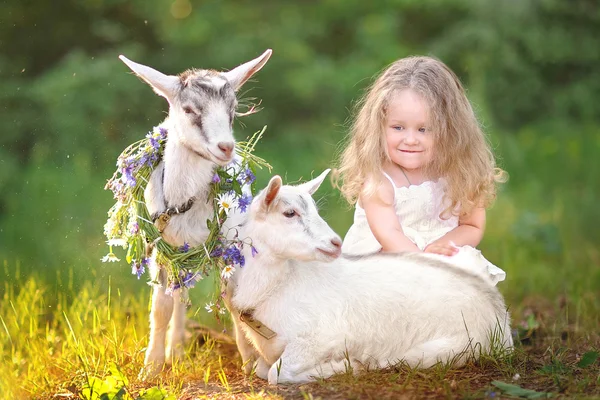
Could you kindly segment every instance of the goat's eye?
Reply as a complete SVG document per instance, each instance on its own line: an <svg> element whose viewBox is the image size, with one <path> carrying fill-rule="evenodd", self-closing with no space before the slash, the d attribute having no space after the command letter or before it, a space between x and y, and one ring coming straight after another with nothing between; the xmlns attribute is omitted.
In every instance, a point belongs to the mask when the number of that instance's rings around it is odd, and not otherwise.
<svg viewBox="0 0 600 400"><path fill-rule="evenodd" d="M188 106L187 106L183 108L184 112L189 115L196 114L192 108Z"/></svg>
<svg viewBox="0 0 600 400"><path fill-rule="evenodd" d="M283 215L288 218L291 218L297 215L297 213L293 210L288 210L284 212Z"/></svg>

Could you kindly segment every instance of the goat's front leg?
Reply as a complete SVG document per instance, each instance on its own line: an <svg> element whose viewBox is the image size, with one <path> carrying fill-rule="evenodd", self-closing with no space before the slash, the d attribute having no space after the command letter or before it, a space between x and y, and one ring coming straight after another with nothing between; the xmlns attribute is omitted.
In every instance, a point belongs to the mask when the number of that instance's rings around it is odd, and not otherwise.
<svg viewBox="0 0 600 400"><path fill-rule="evenodd" d="M171 364L182 357L184 353L185 339L186 306L187 294L187 288L182 287L181 289L174 291L172 295L173 309L173 313L171 318L169 330L167 334L166 355L166 363Z"/></svg>
<svg viewBox="0 0 600 400"><path fill-rule="evenodd" d="M234 327L235 337L238 350L242 359L242 368L245 375L250 375L254 367L255 361L259 356L256 350L248 340L245 335L240 325L241 323L235 313L232 314L232 319Z"/></svg>
<svg viewBox="0 0 600 400"><path fill-rule="evenodd" d="M159 284L153 285L152 303L150 314L150 336L148 345L145 356L144 367L140 373L140 378L145 379L153 378L162 370L165 360L165 340L169 322L173 312L173 299L170 295L166 294L166 272L160 267L156 275Z"/></svg>
<svg viewBox="0 0 600 400"><path fill-rule="evenodd" d="M242 323L239 319L239 313L233 306L231 302L233 295L235 284L229 282L226 286L222 287L226 294L223 299L226 306L230 312L234 330L236 343L239 352L242 359L242 368L245 375L250 375L253 369L255 362L259 357L258 353L254 347L247 338L241 326Z"/></svg>

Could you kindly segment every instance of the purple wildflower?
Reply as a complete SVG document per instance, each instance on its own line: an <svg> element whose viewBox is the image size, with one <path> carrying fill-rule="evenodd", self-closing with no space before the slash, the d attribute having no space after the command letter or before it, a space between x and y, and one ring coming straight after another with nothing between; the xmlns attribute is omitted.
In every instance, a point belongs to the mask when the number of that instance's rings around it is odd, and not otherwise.
<svg viewBox="0 0 600 400"><path fill-rule="evenodd" d="M257 249L253 246L251 244L251 251L252 257L255 257L258 253Z"/></svg>
<svg viewBox="0 0 600 400"><path fill-rule="evenodd" d="M215 247L211 253L210 252L210 257L217 258L222 256L223 255L223 251L222 247Z"/></svg>
<svg viewBox="0 0 600 400"><path fill-rule="evenodd" d="M143 259L141 263L136 262L138 261L133 261L132 266L132 274L136 275L139 280L144 273L146 269L147 261L146 263L143 261L148 259Z"/></svg>
<svg viewBox="0 0 600 400"><path fill-rule="evenodd" d="M130 227L130 233L133 235L137 235L135 234L139 233L139 224L136 222L134 222Z"/></svg>
<svg viewBox="0 0 600 400"><path fill-rule="evenodd" d="M189 244L186 242L183 243L185 244L178 249L182 252L187 252L190 248Z"/></svg>
<svg viewBox="0 0 600 400"><path fill-rule="evenodd" d="M239 183L243 185L246 184L251 184L255 181L256 177L255 176L250 168L247 168L241 172L238 176L237 179Z"/></svg>
<svg viewBox="0 0 600 400"><path fill-rule="evenodd" d="M151 147L156 151L160 149L161 140L162 142L166 137L166 130L163 128L159 128L158 134L154 131L149 132L146 136L149 140Z"/></svg>
<svg viewBox="0 0 600 400"><path fill-rule="evenodd" d="M246 212L247 210L248 204L249 206L252 200L252 195L248 195L244 194L238 199L238 207L242 213Z"/></svg>
<svg viewBox="0 0 600 400"><path fill-rule="evenodd" d="M158 140L153 136L155 135L150 135L149 138L150 143L153 149L155 150L159 150L160 146L160 144Z"/></svg>
<svg viewBox="0 0 600 400"><path fill-rule="evenodd" d="M121 170L122 175L121 179L126 186L135 187L136 183L136 179L134 175L135 169L135 162L131 157L126 160L124 160Z"/></svg>
<svg viewBox="0 0 600 400"><path fill-rule="evenodd" d="M155 164L154 163L158 160L158 155L155 153L149 153L147 152L143 154L142 155L139 161L139 165L145 165L151 167Z"/></svg>
<svg viewBox="0 0 600 400"><path fill-rule="evenodd" d="M184 276L182 280L183 285L188 288L193 288L197 282L201 279L201 276L197 273L193 273L195 272L188 271Z"/></svg>
<svg viewBox="0 0 600 400"><path fill-rule="evenodd" d="M124 172L122 178L121 176L121 181L123 185L133 187L135 187L136 183L137 182L135 177L132 175L130 171L126 171L127 172Z"/></svg>
<svg viewBox="0 0 600 400"><path fill-rule="evenodd" d="M223 255L223 260L228 264L239 264L242 268L245 264L245 259L238 248L234 245L233 245L226 249L224 254Z"/></svg>

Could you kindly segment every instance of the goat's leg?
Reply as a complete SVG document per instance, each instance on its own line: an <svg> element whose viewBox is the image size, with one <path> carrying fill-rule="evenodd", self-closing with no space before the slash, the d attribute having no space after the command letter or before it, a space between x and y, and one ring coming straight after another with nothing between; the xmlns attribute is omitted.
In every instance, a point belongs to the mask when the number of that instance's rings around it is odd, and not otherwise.
<svg viewBox="0 0 600 400"><path fill-rule="evenodd" d="M150 378L154 377L162 370L165 360L165 340L169 322L173 312L173 298L165 292L166 288L166 273L161 267L156 275L159 283L153 286L152 304L150 314L150 336L148 345L145 356L144 367L140 374L140 378Z"/></svg>
<svg viewBox="0 0 600 400"><path fill-rule="evenodd" d="M348 367L346 359L334 360L323 362L318 361L322 354L315 352L311 352L310 347L307 343L295 343L287 346L281 356L270 368L268 374L268 383L272 385L279 383L303 383L313 381L319 377L326 378L335 374L346 371Z"/></svg>
<svg viewBox="0 0 600 400"><path fill-rule="evenodd" d="M167 334L166 355L166 362L170 364L184 356L186 311L187 288L183 288L173 291L172 297L173 301L173 313L171 318L169 330Z"/></svg>
<svg viewBox="0 0 600 400"><path fill-rule="evenodd" d="M275 385L279 383L305 383L314 381L318 378L327 378L338 373L346 372L348 366L345 360L334 361L332 360L316 365L314 360L310 360L297 364L293 364L283 356L269 368L267 380L270 385Z"/></svg>
<svg viewBox="0 0 600 400"><path fill-rule="evenodd" d="M257 352L252 345L248 340L245 335L240 325L240 321L237 319L235 313L232 317L233 324L234 326L235 338L238 350L242 359L242 368L245 375L250 375L255 365L255 361L260 357Z"/></svg>
<svg viewBox="0 0 600 400"><path fill-rule="evenodd" d="M248 340L241 326L241 322L239 319L239 314L231 304L231 299L233 296L233 285L228 285L224 287L226 294L223 299L227 308L230 312L234 330L236 343L239 352L242 359L242 368L245 375L250 375L255 364L255 362L259 357L258 353L252 344Z"/></svg>

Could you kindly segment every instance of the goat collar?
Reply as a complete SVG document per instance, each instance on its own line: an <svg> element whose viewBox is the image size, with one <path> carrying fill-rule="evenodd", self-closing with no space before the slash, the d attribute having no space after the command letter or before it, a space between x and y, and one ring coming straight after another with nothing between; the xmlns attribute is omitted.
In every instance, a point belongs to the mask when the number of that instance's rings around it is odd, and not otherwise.
<svg viewBox="0 0 600 400"><path fill-rule="evenodd" d="M186 202L179 206L171 207L167 207L164 211L160 212L156 212L151 215L151 219L154 224L159 232L162 233L168 224L172 216L176 214L182 214L186 212L192 208L196 199L195 197L192 197ZM162 174L162 184L164 189L164 178L165 170L163 167Z"/></svg>
<svg viewBox="0 0 600 400"><path fill-rule="evenodd" d="M172 216L176 214L182 214L186 212L191 209L196 199L197 198L193 197L179 207L168 207L166 210L152 214L151 218L158 231L162 233L166 227Z"/></svg>
<svg viewBox="0 0 600 400"><path fill-rule="evenodd" d="M276 333L265 325L260 321L254 318L253 313L254 310L246 310L242 311L238 311L237 313L239 316L240 321L244 322L247 326L266 339L269 340L276 336Z"/></svg>

